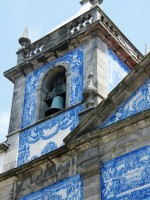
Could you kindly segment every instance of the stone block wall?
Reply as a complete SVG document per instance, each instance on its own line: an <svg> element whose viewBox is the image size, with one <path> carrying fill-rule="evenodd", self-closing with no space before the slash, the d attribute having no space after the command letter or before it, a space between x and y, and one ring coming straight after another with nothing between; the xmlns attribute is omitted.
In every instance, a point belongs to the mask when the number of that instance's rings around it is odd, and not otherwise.
<svg viewBox="0 0 150 200"><path fill-rule="evenodd" d="M108 161L119 156L148 145L150 141L148 134L149 127L150 125L146 118L140 121L137 119L133 122L125 126L118 126L115 128L108 127L103 130L98 130L82 135L76 140L66 144L63 143L64 137L71 132L76 127L79 122L78 115L81 109L74 113L68 109L70 104L74 110L82 103L82 91L83 87L87 87L89 81L88 76L90 71L94 73L93 80L93 84L97 89L97 93L95 99L95 106L105 99L112 88L124 77L124 73L120 73L120 79L115 79L115 85L111 84L111 89L110 88L109 74L111 65L116 61L118 65L117 71L124 64L116 57L112 56L107 46L96 35L85 42L83 46L73 50L51 62L36 69L25 78L23 77L17 78L15 83L12 107L12 112L10 122L9 134L7 143L11 146L6 152L5 159L1 156L4 161L3 167L1 167L1 172L7 172L0 175L0 200L17 199L24 200L28 199L35 194L44 195L45 187L49 190L69 178L79 176L81 185L82 195L79 199L92 200L97 200L101 199L101 190L105 189L101 185L101 177L103 162ZM59 114L64 116L64 121L57 119L60 117L38 121L36 114L37 104L36 94L38 87L38 83L42 75L58 62L65 62L69 63L71 69L70 74L66 74L69 78L66 85L71 87L67 92L70 96L69 102L67 99L67 106L68 117L66 112ZM52 145L52 141L50 140L53 136L52 131L59 133L55 139L56 143L61 137L61 143L56 147ZM53 130L55 124L58 126L56 131ZM63 138L61 134L63 130L65 133ZM16 168L17 161L18 159L18 168ZM111 75L115 72L112 70ZM42 137L47 139L41 140ZM52 122L53 119L57 121ZM44 153L42 153L44 148Z"/></svg>
<svg viewBox="0 0 150 200"><path fill-rule="evenodd" d="M0 195L0 199L6 200L7 199L27 199L23 197L36 193L42 189L46 187L53 187L56 183L60 183L69 177L73 177L79 174L81 178L82 184L82 199L87 200L96 200L105 199L104 196L101 196L101 189L104 194L104 188L102 180L104 176L104 166L110 163L120 159L120 156L127 157L129 152L131 156L135 149L139 153L141 148L145 148L149 149L150 139L149 133L150 127L150 117L143 117L143 119L139 119L136 115L128 124L120 126L121 125L115 125L109 128L92 132L86 135L81 136L79 140L69 143L55 152L52 152L40 158L14 170L0 176L1 184ZM135 168L136 170L140 168L138 166L139 161L138 159ZM146 158L147 156L145 153L145 160L143 156L143 162L147 162ZM140 178L142 179L143 174L140 174ZM149 169L149 162L146 164ZM7 189L3 190L5 186ZM106 186L105 191L108 190Z"/></svg>
<svg viewBox="0 0 150 200"><path fill-rule="evenodd" d="M9 133L11 133L21 128L22 121L23 109L24 101L24 97L25 85L26 81L25 77L22 76L22 77L16 79L15 84L14 82L14 87L12 103L10 119L9 128Z"/></svg>
<svg viewBox="0 0 150 200"><path fill-rule="evenodd" d="M0 175L3 171L4 163L5 151L0 151L0 164L1 162L0 167Z"/></svg>
<svg viewBox="0 0 150 200"><path fill-rule="evenodd" d="M7 171L16 167L18 154L19 138L20 132L17 132L17 133L10 135L8 135L8 138L7 143L9 146L10 147L6 150L4 159L3 172L7 172Z"/></svg>
<svg viewBox="0 0 150 200"><path fill-rule="evenodd" d="M85 42L84 47L84 85L85 89L87 87L89 83L89 79L88 77L90 72L93 72L93 79L92 81L94 86L97 88L98 92L98 93L95 98L95 107L99 103L105 98L107 97L108 93L108 71L107 73L108 65L108 61L107 48L106 44L102 42L97 36L91 38Z"/></svg>

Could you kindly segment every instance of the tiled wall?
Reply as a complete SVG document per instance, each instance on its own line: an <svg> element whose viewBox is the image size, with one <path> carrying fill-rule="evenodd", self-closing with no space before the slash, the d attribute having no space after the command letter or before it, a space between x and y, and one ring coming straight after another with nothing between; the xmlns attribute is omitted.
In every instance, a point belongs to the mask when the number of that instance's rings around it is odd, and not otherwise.
<svg viewBox="0 0 150 200"><path fill-rule="evenodd" d="M150 199L150 146L147 146L142 148L111 160L103 163L101 172L102 200L146 200Z"/></svg>
<svg viewBox="0 0 150 200"><path fill-rule="evenodd" d="M42 189L29 195L22 198L20 200L56 200L82 200L82 181L80 175L77 175L70 177L61 181L57 183Z"/></svg>
<svg viewBox="0 0 150 200"><path fill-rule="evenodd" d="M79 121L78 115L82 110L82 105L75 107L54 118L41 123L31 128L26 129L26 130L21 132L20 137L19 144L18 157L18 161L17 165L19 166L45 154L58 148L63 145L63 139L78 125ZM69 64L71 73L70 78L70 106L75 105L81 102L82 98L83 84L83 51L81 47L72 51L48 64L43 66L27 76L26 81L26 85L24 106L24 110L22 120L22 127L25 127L34 123L36 119L36 101L37 103L36 94L36 90L41 77L47 70L52 68L54 64L61 61L65 61Z"/></svg>
<svg viewBox="0 0 150 200"><path fill-rule="evenodd" d="M130 68L121 61L111 49L108 49L108 76L109 88L109 92L111 92L119 83L130 71Z"/></svg>
<svg viewBox="0 0 150 200"><path fill-rule="evenodd" d="M119 106L115 112L101 125L100 126L100 127L104 127L126 118L140 112L150 108L150 79L148 79L145 83L136 90L130 97L125 100L123 104Z"/></svg>
<svg viewBox="0 0 150 200"><path fill-rule="evenodd" d="M82 100L83 82L83 51L82 47L79 48L74 50L55 60L41 67L28 75L26 79L26 84L24 102L24 106L22 120L22 128L23 128L32 124L36 121L36 105L37 101L36 97L37 93L37 87L40 80L41 76L54 66L56 63L61 62L63 61L68 63L70 67L71 75L70 80L70 106L74 105L78 103Z"/></svg>
<svg viewBox="0 0 150 200"><path fill-rule="evenodd" d="M78 125L79 121L78 113L82 111L82 105L80 105L63 113L51 119L41 123L26 130L22 132L21 131L19 145L18 159L18 163L17 165L19 166L32 160L52 151L58 148L64 144L63 141L64 138Z"/></svg>

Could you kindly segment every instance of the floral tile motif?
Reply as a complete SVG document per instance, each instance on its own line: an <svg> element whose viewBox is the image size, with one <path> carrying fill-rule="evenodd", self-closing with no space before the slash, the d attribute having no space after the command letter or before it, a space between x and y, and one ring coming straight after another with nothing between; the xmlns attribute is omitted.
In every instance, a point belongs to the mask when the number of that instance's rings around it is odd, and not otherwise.
<svg viewBox="0 0 150 200"><path fill-rule="evenodd" d="M102 200L146 200L150 199L150 146L147 146L142 148L124 155L119 157L103 163L101 171L101 178L102 196Z"/></svg>
<svg viewBox="0 0 150 200"><path fill-rule="evenodd" d="M70 177L59 182L55 184L49 186L37 191L38 192L31 193L31 194L20 199L21 200L57 200L82 200L82 181L80 175L76 175L71 177Z"/></svg>
<svg viewBox="0 0 150 200"><path fill-rule="evenodd" d="M111 92L121 81L130 71L130 68L121 61L111 49L108 49L108 72L109 88L109 92Z"/></svg>
<svg viewBox="0 0 150 200"><path fill-rule="evenodd" d="M118 107L116 111L102 124L101 123L100 128L104 127L119 121L124 119L128 117L150 108L150 79L149 79L141 86L128 98L125 101L122 105Z"/></svg>
<svg viewBox="0 0 150 200"><path fill-rule="evenodd" d="M21 132L20 135L19 145L18 156L18 161L17 166L23 165L24 164L30 161L54 150L58 148L63 145L64 145L63 140L78 124L79 122L79 118L78 114L82 111L83 107L84 106L80 105L59 115L53 118L43 122Z"/></svg>
<svg viewBox="0 0 150 200"><path fill-rule="evenodd" d="M64 61L68 63L70 67L71 72L71 76L70 89L71 87L70 94L70 106L74 105L78 103L82 100L83 82L83 50L81 46L80 48L73 50L72 51L57 59L43 66L31 73L26 77L26 86L25 91L24 106L22 120L22 128L23 128L32 124L35 122L36 110L36 90L40 79L43 73L44 73L49 69L50 69L58 62Z"/></svg>

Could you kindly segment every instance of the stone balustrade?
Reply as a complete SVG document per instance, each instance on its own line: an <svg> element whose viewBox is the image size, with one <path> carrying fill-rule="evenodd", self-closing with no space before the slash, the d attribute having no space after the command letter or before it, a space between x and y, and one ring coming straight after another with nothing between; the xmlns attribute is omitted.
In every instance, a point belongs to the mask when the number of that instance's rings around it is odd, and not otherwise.
<svg viewBox="0 0 150 200"><path fill-rule="evenodd" d="M142 56L139 56L139 53L135 51L136 50L132 48L131 45L130 41L128 41L128 39L122 34L121 33L118 29L119 28L115 27L113 23L111 22L110 21L107 17L101 14L100 22L101 20L101 22L109 32L111 32L112 35L116 38L117 38L118 41L120 45L122 45L134 58L135 59L139 61L142 59Z"/></svg>
<svg viewBox="0 0 150 200"><path fill-rule="evenodd" d="M82 30L82 29L87 27L88 25L92 24L93 20L93 18L92 14L90 14L86 17L82 17L84 18L79 19L79 21L78 21L72 25L71 26L71 32L70 30L71 34L71 35L77 32Z"/></svg>
<svg viewBox="0 0 150 200"><path fill-rule="evenodd" d="M57 44L61 43L67 40L72 35L76 34L76 33L81 31L98 19L95 18L95 11L98 9L94 8L89 11L85 13L79 17L76 18L72 21L55 30L44 37L34 42L30 45L29 45L24 48L19 49L19 50L17 53L18 57L17 64L19 64L27 60L29 60L56 46L57 46Z"/></svg>
<svg viewBox="0 0 150 200"><path fill-rule="evenodd" d="M92 25L93 23L97 22L102 26L108 31L107 35L109 35L117 40L118 44L123 47L123 48L136 62L137 63L141 60L143 56L140 53L120 31L113 23L103 12L99 7L97 4L96 6L94 6L88 11L73 20L53 31L48 34L42 38L25 47L20 49L17 53L18 57L17 62L17 64L21 64L23 62L28 61L46 52L47 51L52 51L65 42L71 37L72 38L81 33L81 31L82 31L86 30L88 26Z"/></svg>

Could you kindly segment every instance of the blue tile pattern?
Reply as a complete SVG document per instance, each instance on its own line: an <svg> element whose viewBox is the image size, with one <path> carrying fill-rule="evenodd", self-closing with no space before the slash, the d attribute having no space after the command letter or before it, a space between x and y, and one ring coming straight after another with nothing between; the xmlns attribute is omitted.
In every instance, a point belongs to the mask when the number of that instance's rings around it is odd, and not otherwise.
<svg viewBox="0 0 150 200"><path fill-rule="evenodd" d="M130 68L121 61L111 49L108 49L108 74L109 88L109 92L111 92L119 83L130 71Z"/></svg>
<svg viewBox="0 0 150 200"><path fill-rule="evenodd" d="M59 182L55 184L49 186L37 191L38 192L31 193L31 194L20 199L21 200L82 200L82 181L80 175L77 175L70 177Z"/></svg>
<svg viewBox="0 0 150 200"><path fill-rule="evenodd" d="M43 155L56 149L63 145L63 139L77 126L79 122L79 118L78 113L82 111L83 107L84 106L80 105L59 115L53 118L43 122L21 132L20 135L19 144L18 157L18 161L17 165L19 166L28 162Z"/></svg>
<svg viewBox="0 0 150 200"><path fill-rule="evenodd" d="M119 157L103 163L101 171L101 178L102 196L102 200L146 200L150 199L150 146L147 146L142 148L124 155Z"/></svg>
<svg viewBox="0 0 150 200"><path fill-rule="evenodd" d="M100 127L104 127L119 121L124 119L128 117L150 108L150 79L147 80L147 81L134 92L133 93L130 97L126 99L124 103L118 107L116 111L102 124L101 123Z"/></svg>
<svg viewBox="0 0 150 200"><path fill-rule="evenodd" d="M83 49L81 46L80 48L73 50L72 51L57 59L43 66L31 73L26 77L26 84L24 102L24 106L22 120L22 128L23 128L30 125L34 123L36 118L36 92L37 86L41 77L43 73L50 69L58 62L64 61L68 63L70 67L71 72L70 91L70 106L74 105L78 103L82 100L83 82Z"/></svg>

